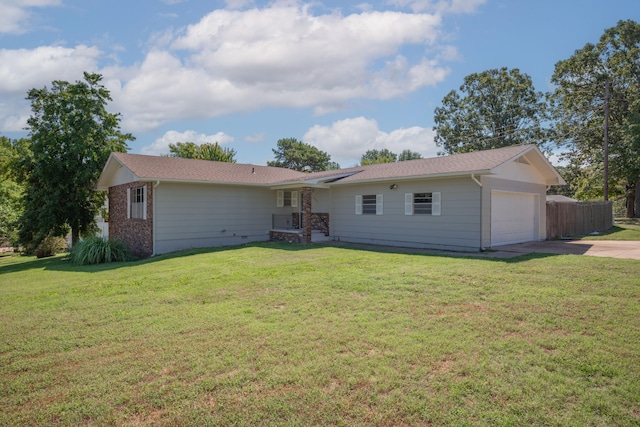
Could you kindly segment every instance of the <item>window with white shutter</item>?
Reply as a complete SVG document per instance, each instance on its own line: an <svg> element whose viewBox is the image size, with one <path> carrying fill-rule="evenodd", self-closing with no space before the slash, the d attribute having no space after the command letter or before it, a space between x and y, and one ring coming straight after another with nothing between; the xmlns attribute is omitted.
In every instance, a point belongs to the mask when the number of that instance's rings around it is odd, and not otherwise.
<svg viewBox="0 0 640 427"><path fill-rule="evenodd" d="M405 193L405 215L426 215L439 216L441 213L441 192L425 192L423 193Z"/></svg>
<svg viewBox="0 0 640 427"><path fill-rule="evenodd" d="M383 215L383 194L373 194L371 195L356 195L355 204L356 215Z"/></svg>

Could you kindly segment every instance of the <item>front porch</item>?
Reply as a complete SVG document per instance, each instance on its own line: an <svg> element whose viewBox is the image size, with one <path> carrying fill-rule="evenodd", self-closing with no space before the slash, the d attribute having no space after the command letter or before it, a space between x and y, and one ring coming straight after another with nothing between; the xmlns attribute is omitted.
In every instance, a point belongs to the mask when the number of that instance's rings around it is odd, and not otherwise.
<svg viewBox="0 0 640 427"><path fill-rule="evenodd" d="M330 240L329 217L329 213L310 213L310 241L306 241L304 237L304 213L300 212L296 212L289 215L272 214L272 227L270 231L270 241L284 241L292 243L319 242Z"/></svg>

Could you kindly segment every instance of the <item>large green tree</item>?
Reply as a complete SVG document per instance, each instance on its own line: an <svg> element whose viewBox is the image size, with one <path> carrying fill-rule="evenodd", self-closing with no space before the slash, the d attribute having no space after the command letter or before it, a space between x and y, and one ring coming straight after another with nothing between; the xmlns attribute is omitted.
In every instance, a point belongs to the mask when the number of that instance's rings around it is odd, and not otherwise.
<svg viewBox="0 0 640 427"><path fill-rule="evenodd" d="M396 162L398 157L396 153L394 153L387 149L383 149L379 150L375 148L364 153L361 157L360 164L364 166L365 165L377 164L386 163L391 163Z"/></svg>
<svg viewBox="0 0 640 427"><path fill-rule="evenodd" d="M640 113L640 25L632 20L618 21L616 26L606 30L597 44L588 43L569 58L556 63L552 81L556 86L553 96L556 126L556 141L565 151L566 160L578 170L582 170L582 180L586 195L593 194L602 198L605 185L604 176L608 173L607 187L612 197L626 197L627 216L639 215L636 193L640 187L640 155L638 139L635 131ZM609 161L605 162L604 132L607 127ZM605 168L607 162L611 167Z"/></svg>
<svg viewBox="0 0 640 427"><path fill-rule="evenodd" d="M458 91L450 91L442 101L442 106L435 109L434 124L433 129L436 133L435 142L442 150L441 154L455 154L522 144L536 144L544 150L548 141L548 131L542 126L547 116L547 104L544 94L536 91L530 77L516 69L501 68L467 75Z"/></svg>
<svg viewBox="0 0 640 427"><path fill-rule="evenodd" d="M266 162L268 166L281 167L304 172L316 172L334 169L338 169L339 165L331 160L330 155L309 144L299 141L294 138L285 138L277 141L277 148L272 150L275 156L275 160Z"/></svg>
<svg viewBox="0 0 640 427"><path fill-rule="evenodd" d="M421 154L417 152L414 152L408 149L406 149L402 151L398 157L398 161L404 161L420 159L423 158Z"/></svg>
<svg viewBox="0 0 640 427"><path fill-rule="evenodd" d="M48 235L63 236L71 229L73 243L77 242L80 235L88 235L96 230L95 217L105 200L105 193L95 191L95 185L110 153L114 151L124 152L127 148L127 141L134 139L132 135L120 133L120 115L107 112L106 105L111 99L109 91L101 84L102 75L84 72L84 81L72 83L64 81L53 81L51 88L31 89L26 97L31 103L32 112L27 122L31 140L31 155L21 160L20 167L25 177L24 212L20 219L20 241L28 247L34 247Z"/></svg>
<svg viewBox="0 0 640 427"><path fill-rule="evenodd" d="M221 147L218 142L213 143L205 143L198 145L193 142L178 142L175 144L169 144L170 155L168 156L194 159L235 163L237 162L235 158L236 152L234 149Z"/></svg>
<svg viewBox="0 0 640 427"><path fill-rule="evenodd" d="M9 242L13 245L17 244L18 232L18 220L22 212L22 201L24 190L23 185L19 184L20 179L16 166L19 159L28 156L30 141L24 138L23 139L13 140L0 135L0 243Z"/></svg>

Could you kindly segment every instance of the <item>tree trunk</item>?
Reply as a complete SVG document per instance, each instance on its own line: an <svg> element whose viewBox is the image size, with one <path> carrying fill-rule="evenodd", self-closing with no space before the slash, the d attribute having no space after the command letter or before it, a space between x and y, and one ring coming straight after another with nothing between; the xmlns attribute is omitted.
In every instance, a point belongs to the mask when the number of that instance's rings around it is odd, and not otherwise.
<svg viewBox="0 0 640 427"><path fill-rule="evenodd" d="M72 241L72 248L78 243L79 239L79 234L78 227L73 227L71 231Z"/></svg>
<svg viewBox="0 0 640 427"><path fill-rule="evenodd" d="M635 184L635 209L635 213L634 217L640 217L640 180L638 180Z"/></svg>
<svg viewBox="0 0 640 427"><path fill-rule="evenodd" d="M638 182L629 182L626 186L626 218L633 218L637 216L639 211L638 209L639 199L638 195L639 189Z"/></svg>

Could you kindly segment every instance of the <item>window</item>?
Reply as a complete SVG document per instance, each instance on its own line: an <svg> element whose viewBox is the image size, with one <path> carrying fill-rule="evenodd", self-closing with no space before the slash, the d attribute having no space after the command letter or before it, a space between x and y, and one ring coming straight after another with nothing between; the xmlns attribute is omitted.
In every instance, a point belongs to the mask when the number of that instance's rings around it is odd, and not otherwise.
<svg viewBox="0 0 640 427"><path fill-rule="evenodd" d="M298 207L298 191L289 191L277 190L277 207Z"/></svg>
<svg viewBox="0 0 640 427"><path fill-rule="evenodd" d="M426 215L439 216L441 209L441 192L425 192L423 193L405 193L405 215Z"/></svg>
<svg viewBox="0 0 640 427"><path fill-rule="evenodd" d="M356 195L356 199L355 204L356 215L383 215L383 195L381 194L373 195Z"/></svg>
<svg viewBox="0 0 640 427"><path fill-rule="evenodd" d="M146 209L146 205L145 188L144 186L138 187L127 189L128 197L128 213L127 217L134 219L146 219L147 214Z"/></svg>

